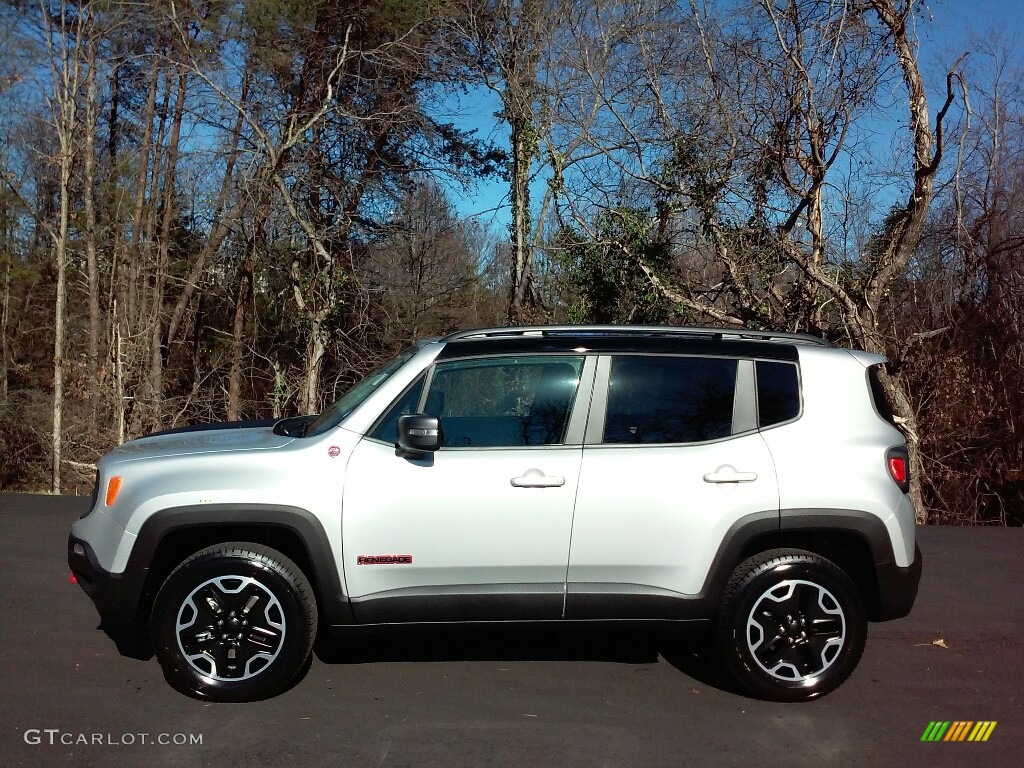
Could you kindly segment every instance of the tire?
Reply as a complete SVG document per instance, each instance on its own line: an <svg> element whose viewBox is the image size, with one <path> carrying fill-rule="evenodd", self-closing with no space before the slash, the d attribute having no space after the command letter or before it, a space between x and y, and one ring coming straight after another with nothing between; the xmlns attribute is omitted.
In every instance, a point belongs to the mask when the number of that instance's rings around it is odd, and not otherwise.
<svg viewBox="0 0 1024 768"><path fill-rule="evenodd" d="M151 616L151 633L155 654L169 683L182 693L202 700L227 702L250 701L271 697L286 689L308 662L317 627L317 610L313 590L302 571L280 552L252 543L234 542L215 545L192 555L171 572L156 595Z"/></svg>
<svg viewBox="0 0 1024 768"><path fill-rule="evenodd" d="M846 573L830 561L811 552L779 548L753 556L736 567L724 591L718 622L717 643L724 664L735 680L749 693L767 700L793 702L817 698L839 687L851 674L863 653L867 631L867 616L860 592Z"/></svg>

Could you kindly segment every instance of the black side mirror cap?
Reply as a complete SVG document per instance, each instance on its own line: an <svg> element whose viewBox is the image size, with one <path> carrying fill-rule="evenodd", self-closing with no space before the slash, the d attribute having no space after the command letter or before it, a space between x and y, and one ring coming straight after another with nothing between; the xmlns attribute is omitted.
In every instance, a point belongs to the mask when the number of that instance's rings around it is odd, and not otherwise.
<svg viewBox="0 0 1024 768"><path fill-rule="evenodd" d="M443 444L444 440L443 431L438 417L425 414L411 414L401 416L398 421L398 436L396 452L402 455L417 455L437 451Z"/></svg>

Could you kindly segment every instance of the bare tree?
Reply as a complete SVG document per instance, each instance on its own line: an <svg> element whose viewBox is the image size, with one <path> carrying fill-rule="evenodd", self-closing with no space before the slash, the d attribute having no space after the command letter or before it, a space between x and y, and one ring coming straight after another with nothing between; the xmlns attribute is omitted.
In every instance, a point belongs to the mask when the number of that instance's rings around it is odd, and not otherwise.
<svg viewBox="0 0 1024 768"><path fill-rule="evenodd" d="M11 222L11 202L6 194L0 194L0 257L3 261L3 287L0 296L0 344L0 390L0 406L6 406L8 401L8 383L10 360L10 350L8 342L8 333L11 298L11 265L14 257L11 233L13 228ZM7 173L4 169L0 173Z"/></svg>
<svg viewBox="0 0 1024 768"><path fill-rule="evenodd" d="M542 61L544 45L549 36L554 8L542 0L467 0L458 19L476 77L499 98L502 106L501 118L509 129L510 155L507 167L511 207L509 277L508 285L507 318L510 322L522 321L540 302L534 272L534 222L532 218L530 186L540 144L539 113L542 101Z"/></svg>
<svg viewBox="0 0 1024 768"><path fill-rule="evenodd" d="M367 260L359 275L368 291L380 296L381 326L389 341L397 345L407 345L425 336L438 335L466 324L463 320L470 313L471 293L480 260L481 237L471 225L457 216L440 185L426 181L407 192L400 200L393 217L370 252Z"/></svg>
<svg viewBox="0 0 1024 768"><path fill-rule="evenodd" d="M957 69L963 56L955 62L947 77L945 100L937 113L933 129L924 80L918 63L916 43L911 37L909 21L914 10L914 0L872 0L870 6L877 16L894 50L907 92L909 119L908 130L913 141L912 186L904 204L891 218L890 236L881 251L869 266L856 316L858 331L856 339L866 350L885 353L886 345L879 314L882 302L906 269L919 244L935 193L935 180L944 151L943 138L944 120L956 96L955 84L960 76ZM917 506L920 523L928 519L921 488L925 473L916 413L905 382L896 375L886 374L882 380L910 449L912 466L911 493Z"/></svg>
<svg viewBox="0 0 1024 768"><path fill-rule="evenodd" d="M651 209L647 239L676 253L675 270L652 264L637 242L616 241L616 248L633 248L633 261L655 290L687 315L729 325L780 326L845 337L864 350L899 355L901 340L883 320L884 302L915 252L934 192L934 181L942 156L942 124L956 94L956 64L948 77L946 98L933 127L908 21L914 4L879 1L856 6L806 0L767 0L749 12L742 9L726 25L695 5L678 26L690 39L670 46L653 33L665 19L652 9L593 21L581 29L579 48L605 53L579 57L603 102L597 125L588 131L590 145L601 159L593 171L576 182L594 188L593 179L602 178L605 214L622 210L624 199L633 210ZM906 89L913 149L906 204L891 213L882 238L875 237L873 248L850 261L835 250L827 228L828 199L835 191L835 163L852 149L847 142L852 126L875 105L878 86L893 60ZM912 492L922 512L920 440L906 382L891 374L883 379L910 447L914 469ZM598 237L593 208L579 207L579 196L570 205L573 222ZM601 168L613 167L617 174L597 176ZM633 228L604 228L604 236Z"/></svg>
<svg viewBox="0 0 1024 768"><path fill-rule="evenodd" d="M62 447L63 431L66 303L67 299L67 269L69 254L69 237L72 203L72 180L79 122L79 99L87 46L85 38L92 30L93 17L90 8L75 7L62 1L54 12L41 0L40 7L44 28L44 40L53 91L44 90L43 97L49 107L60 153L56 160L59 170L59 213L55 226L47 224L53 243L57 277L54 310L54 354L51 448L51 491L56 494L61 492Z"/></svg>

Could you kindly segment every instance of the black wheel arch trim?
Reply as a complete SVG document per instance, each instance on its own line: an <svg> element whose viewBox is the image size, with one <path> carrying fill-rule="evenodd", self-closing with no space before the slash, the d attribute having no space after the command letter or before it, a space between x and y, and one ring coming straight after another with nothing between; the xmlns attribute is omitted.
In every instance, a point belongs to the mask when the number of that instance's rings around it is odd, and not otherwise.
<svg viewBox="0 0 1024 768"><path fill-rule="evenodd" d="M330 542L321 522L306 509L282 505L256 504L203 504L168 508L155 513L145 520L137 536L123 573L109 573L101 568L90 545L73 537L69 541L69 563L79 582L95 603L101 617L101 627L114 639L123 654L149 659L151 654L139 614L140 606L147 592L155 587L149 583L151 565L161 544L170 534L188 529L246 527L277 528L286 530L297 537L304 549L311 572L307 574L317 595L318 605L326 625L346 625L355 622L352 610L335 563Z"/></svg>
<svg viewBox="0 0 1024 768"><path fill-rule="evenodd" d="M923 560L917 547L914 561L907 567L897 566L887 530L879 517L862 511L830 509L789 509L754 512L735 521L724 535L699 594L689 595L662 592L608 591L606 585L569 583L564 620L687 620L712 618L717 611L721 594L733 570L758 538L791 532L853 531L863 539L872 555L878 602L872 620L887 620L907 616L916 598ZM203 504L165 509L152 515L142 526L124 572L112 575L101 568L89 544L71 537L68 558L71 569L100 612L103 629L114 638L123 654L148 658L147 649L137 641L140 627L138 613L153 557L167 534L188 528L246 526L278 527L291 531L302 544L312 573L307 574L314 586L325 625L339 629L358 623L336 566L330 541L320 521L306 510L297 507L259 504Z"/></svg>
<svg viewBox="0 0 1024 768"><path fill-rule="evenodd" d="M890 538L884 523L878 516L865 511L841 509L811 508L792 508L780 510L780 531L820 531L829 530L852 531L860 535L868 545L876 564L890 562L896 562Z"/></svg>
<svg viewBox="0 0 1024 768"><path fill-rule="evenodd" d="M873 575L877 585L877 602L870 619L878 621L900 618L908 614L916 597L921 570L922 558L917 547L914 562L908 567L897 566L888 532L880 517L864 511L839 509L809 508L760 511L743 516L732 524L722 538L700 592L688 595L653 589L621 589L626 585L615 585L617 589L608 589L613 585L570 582L567 586L566 619L662 619L675 620L709 618L716 615L722 593L734 569L744 558L760 551L753 545L758 538L783 535L789 533L852 532L863 540L871 554ZM778 539L766 543L764 550L786 545Z"/></svg>
<svg viewBox="0 0 1024 768"><path fill-rule="evenodd" d="M236 503L232 504L203 504L168 508L153 514L143 523L132 551L126 573L137 558L137 570L148 568L160 544L169 533L188 528L217 527L252 527L283 528L294 534L303 546L312 572L307 575L314 587L320 606L328 624L349 623L353 620L351 608L336 565L330 541L319 519L303 508L285 505Z"/></svg>
<svg viewBox="0 0 1024 768"><path fill-rule="evenodd" d="M884 522L876 515L860 510L816 508L794 508L780 510L780 528L781 532L798 531L820 532L835 531L852 531L860 536L870 550L877 593L870 617L872 621L885 621L904 617L909 613L916 599L922 570L923 560L919 547L915 543L914 560L906 567L897 565L892 542Z"/></svg>

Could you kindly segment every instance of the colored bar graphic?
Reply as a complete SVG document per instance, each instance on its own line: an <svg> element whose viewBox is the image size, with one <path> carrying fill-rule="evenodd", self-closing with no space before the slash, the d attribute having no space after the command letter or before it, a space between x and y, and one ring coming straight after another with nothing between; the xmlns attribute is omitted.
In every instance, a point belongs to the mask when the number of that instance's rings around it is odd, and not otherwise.
<svg viewBox="0 0 1024 768"><path fill-rule="evenodd" d="M921 742L936 742L940 741L955 742L969 741L974 742L983 742L988 740L995 728L997 721L931 721L925 729L921 737Z"/></svg>
<svg viewBox="0 0 1024 768"><path fill-rule="evenodd" d="M921 741L940 741L950 725L949 721L931 721L921 737Z"/></svg>
<svg viewBox="0 0 1024 768"><path fill-rule="evenodd" d="M969 728L973 725L973 721L954 721L949 731L943 741L962 741L966 734Z"/></svg>
<svg viewBox="0 0 1024 768"><path fill-rule="evenodd" d="M970 741L987 741L996 726L996 721L979 721L968 739Z"/></svg>

